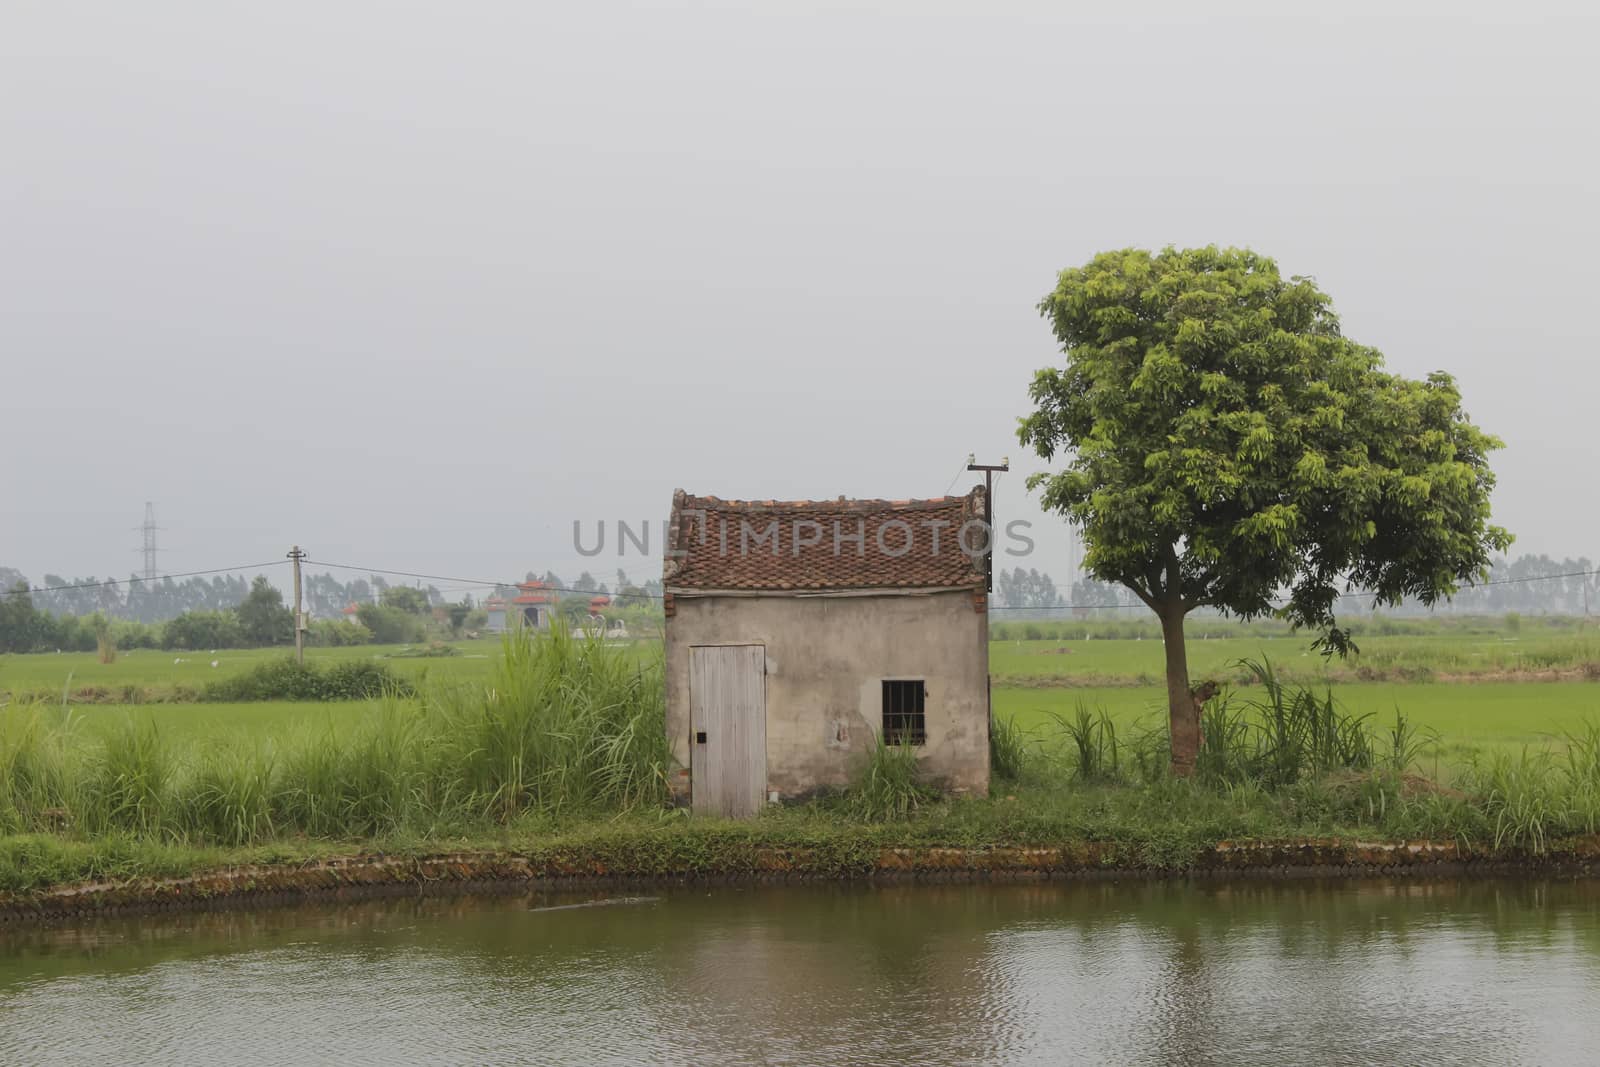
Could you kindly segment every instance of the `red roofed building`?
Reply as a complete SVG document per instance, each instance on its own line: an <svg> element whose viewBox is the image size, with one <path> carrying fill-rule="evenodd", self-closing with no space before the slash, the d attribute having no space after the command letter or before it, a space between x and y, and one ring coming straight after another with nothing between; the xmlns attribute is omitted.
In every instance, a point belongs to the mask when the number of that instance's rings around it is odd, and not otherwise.
<svg viewBox="0 0 1600 1067"><path fill-rule="evenodd" d="M528 581L516 585L520 593L511 599L507 613L508 623L530 627L534 629L549 629L550 617L556 606L555 591L543 581Z"/></svg>
<svg viewBox="0 0 1600 1067"><path fill-rule="evenodd" d="M981 487L966 496L927 500L733 501L675 493L664 570L666 699L669 739L679 767L674 791L698 813L753 816L763 803L847 785L882 739L915 747L924 773L954 792L986 793L989 770L988 654L984 555L988 546Z"/></svg>

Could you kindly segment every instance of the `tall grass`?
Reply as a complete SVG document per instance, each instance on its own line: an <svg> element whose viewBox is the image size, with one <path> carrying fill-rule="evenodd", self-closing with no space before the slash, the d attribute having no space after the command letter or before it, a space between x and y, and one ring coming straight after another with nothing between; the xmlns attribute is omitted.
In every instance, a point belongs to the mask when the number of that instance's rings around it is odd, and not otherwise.
<svg viewBox="0 0 1600 1067"><path fill-rule="evenodd" d="M849 813L867 821L883 821L905 818L926 804L938 799L939 792L923 780L918 764L916 747L909 744L888 745L880 735L864 766L845 795L845 805Z"/></svg>
<svg viewBox="0 0 1600 1067"><path fill-rule="evenodd" d="M73 759L76 750L72 743L75 723L70 714L38 705L22 706L0 706L0 829L11 834L25 829L59 829L69 818L68 798L83 784Z"/></svg>
<svg viewBox="0 0 1600 1067"><path fill-rule="evenodd" d="M375 704L354 731L336 734L330 724L275 739L237 739L175 745L152 725L130 719L100 741L81 734L71 714L42 704L0 707L0 833L71 830L85 834L123 832L194 843L247 844L286 834L355 839L404 829L431 830L504 825L529 812L620 811L665 802L668 760L660 664L638 665L628 653L558 629L548 634L508 634L502 658L488 687L435 688L411 700L392 693Z"/></svg>
<svg viewBox="0 0 1600 1067"><path fill-rule="evenodd" d="M1114 721L1104 708L1092 709L1082 701L1078 701L1072 718L1052 713L1058 728L1070 743L1072 773L1080 780L1088 782L1107 782L1116 780L1121 776L1122 755Z"/></svg>
<svg viewBox="0 0 1600 1067"><path fill-rule="evenodd" d="M992 779L1003 781L1015 781L1019 779L1029 758L1030 736L1013 720L990 717L990 769Z"/></svg>
<svg viewBox="0 0 1600 1067"><path fill-rule="evenodd" d="M664 726L664 695L658 662L643 668L605 642L558 628L543 636L510 638L486 694L459 689L430 703L443 728L441 760L452 769L455 787L468 805L482 807L482 813L505 821L532 807L552 811L573 806L627 808L663 800L669 759Z"/></svg>
<svg viewBox="0 0 1600 1067"><path fill-rule="evenodd" d="M1320 696L1310 688L1282 683L1269 661L1244 661L1243 665L1260 685L1259 695L1244 700L1231 693L1209 703L1201 716L1202 741L1195 769L1203 779L1234 783L1249 780L1270 788L1291 784L1308 775L1313 776L1335 770L1366 769L1375 766L1375 748L1367 723L1369 716L1344 713L1328 690Z"/></svg>
<svg viewBox="0 0 1600 1067"><path fill-rule="evenodd" d="M104 665L115 663L117 656L117 643L109 621L102 615L97 612L93 618L93 628L96 641L98 662Z"/></svg>

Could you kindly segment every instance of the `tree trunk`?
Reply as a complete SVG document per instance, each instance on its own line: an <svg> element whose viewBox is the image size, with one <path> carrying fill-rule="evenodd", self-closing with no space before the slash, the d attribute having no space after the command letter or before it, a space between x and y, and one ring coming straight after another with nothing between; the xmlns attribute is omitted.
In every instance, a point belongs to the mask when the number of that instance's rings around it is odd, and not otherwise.
<svg viewBox="0 0 1600 1067"><path fill-rule="evenodd" d="M1199 715L1193 695L1190 690L1184 634L1185 612L1180 604L1163 604L1158 614L1161 621L1165 655L1169 708L1169 721L1172 772L1179 777L1190 777L1194 772L1200 741Z"/></svg>

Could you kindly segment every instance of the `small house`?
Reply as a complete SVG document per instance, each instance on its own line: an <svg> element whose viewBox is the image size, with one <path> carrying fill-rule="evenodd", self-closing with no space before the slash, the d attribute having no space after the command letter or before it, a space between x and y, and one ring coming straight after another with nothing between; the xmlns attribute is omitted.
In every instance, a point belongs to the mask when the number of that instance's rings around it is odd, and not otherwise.
<svg viewBox="0 0 1600 1067"><path fill-rule="evenodd" d="M555 591L543 581L532 580L516 584L519 594L511 599L507 615L508 625L537 630L549 629L551 614L557 606L557 597Z"/></svg>
<svg viewBox="0 0 1600 1067"><path fill-rule="evenodd" d="M989 722L984 490L963 496L926 500L736 501L674 493L664 570L666 719L671 748L679 768L672 781L677 798L699 812L744 817L765 804L847 786L880 741L915 746L924 777L955 793L985 793L989 778Z"/></svg>

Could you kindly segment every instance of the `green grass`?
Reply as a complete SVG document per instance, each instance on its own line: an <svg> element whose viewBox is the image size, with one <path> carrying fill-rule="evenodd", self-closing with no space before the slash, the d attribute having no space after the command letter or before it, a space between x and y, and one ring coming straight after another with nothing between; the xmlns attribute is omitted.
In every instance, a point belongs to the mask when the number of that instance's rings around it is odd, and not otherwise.
<svg viewBox="0 0 1600 1067"><path fill-rule="evenodd" d="M125 688L153 690L158 697L166 690L181 689L197 693L209 684L241 676L267 663L292 655L292 648L280 648L189 653L146 650L120 651L114 664L99 664L94 653L68 653L0 654L0 702L7 696L43 697L58 702L64 690L99 689L114 701ZM326 666L353 661L368 661L381 664L418 685L429 683L487 683L500 660L502 646L499 637L449 642L460 654L452 656L407 656L410 645L376 645L305 649L306 663ZM617 647L635 662L644 662L659 654L660 642L643 640ZM88 704L94 700L68 698L71 704Z"/></svg>
<svg viewBox="0 0 1600 1067"><path fill-rule="evenodd" d="M419 699L388 697L371 704L322 704L317 715L256 721L257 731L213 717L208 730L185 730L173 711L193 714L219 705L103 709L94 719L44 702L0 709L0 832L24 833L63 828L87 837L128 832L196 844L252 844L281 835L360 836L506 824L531 811L597 810L615 812L665 801L668 758L659 665L641 668L632 652L557 632L534 641L523 634L506 642L490 686L432 684ZM332 709L356 709L347 719Z"/></svg>
<svg viewBox="0 0 1600 1067"><path fill-rule="evenodd" d="M292 647L264 649L187 652L138 649L120 651L114 664L99 664L94 653L66 653L0 654L0 692L47 691L58 693L65 686L149 686L188 684L196 687L243 673L263 663L292 654ZM486 676L500 652L499 639L451 642L462 654L448 657L405 657L398 654L412 645L375 645L305 649L306 661L325 664L356 659L375 659L408 676L448 680Z"/></svg>
<svg viewBox="0 0 1600 1067"><path fill-rule="evenodd" d="M867 874L883 848L1072 846L1092 842L1105 866L1181 869L1224 840L1291 841L1309 836L1347 841L1457 838L1476 846L1542 850L1573 834L1593 832L1600 812L1600 775L1592 764L1600 744L1584 748L1589 765L1567 775L1549 763L1505 760L1484 771L1476 800L1408 791L1401 779L1380 772L1308 781L1271 792L1248 784L1221 789L1167 778L1140 785L1084 784L1032 770L992 799L937 800L896 818L879 819L841 802L770 808L746 823L683 816L680 812L639 808L626 812L526 811L502 825L402 827L365 835L281 836L246 845L224 846L115 830L87 838L35 832L0 835L0 892L21 892L88 880L183 876L233 865L298 864L342 856L382 854L390 858L470 852L517 855L562 869L642 876L688 872L735 873L762 870L773 852L788 854L798 867L819 875Z"/></svg>
<svg viewBox="0 0 1600 1067"><path fill-rule="evenodd" d="M759 849L805 848L818 873L860 871L880 847L1106 843L1115 864L1181 866L1201 850L1229 838L1432 837L1541 850L1559 837L1600 827L1600 696L1594 683L1353 684L1336 687L1337 715L1317 693L1274 734L1270 686L1256 685L1234 696L1255 718L1212 722L1213 735L1239 730L1238 758L1191 783L1169 778L1160 748L1166 701L1161 687L997 688L994 695L1004 746L995 797L948 800L925 792L907 753L883 749L851 794L773 811L746 825L690 818L663 808L667 764L658 663L636 648L610 648L557 634L537 642L511 642L475 674L429 679L420 698L338 703L181 704L64 709L50 701L0 707L0 889L25 889L86 878L181 874L234 862L285 862L366 851L512 850L633 873L746 869ZM1320 743L1367 714L1368 749L1336 752ZM1411 725L1391 744L1385 736L1398 706ZM1412 781L1413 769L1457 787L1446 791ZM1442 745L1418 749L1423 731L1438 732Z"/></svg>
<svg viewBox="0 0 1600 1067"><path fill-rule="evenodd" d="M1244 678L1249 673L1236 665L1242 660L1269 657L1286 675L1301 678L1428 680L1430 675L1461 676L1556 670L1582 670L1587 663L1600 668L1600 635L1591 630L1582 634L1407 636L1371 636L1359 638L1360 652L1347 661L1329 660L1312 650L1310 636L1191 637L1187 644L1191 678ZM998 680L1033 684L1158 683L1164 674L1164 653L1160 639L1079 639L990 641L990 671Z"/></svg>
<svg viewBox="0 0 1600 1067"><path fill-rule="evenodd" d="M1347 661L1327 660L1310 649L1310 637L1211 621L1194 627L1188 646L1191 677L1238 681L1249 675L1239 664L1244 659L1270 658L1284 678L1321 679L1337 682L1458 680L1526 672L1566 671L1600 678L1600 634L1594 630L1527 625L1517 630L1431 627L1427 633L1393 636L1370 634L1360 637L1361 652ZM283 649L179 653L144 650L122 651L113 664L100 664L93 653L0 655L0 694L27 694L58 699L64 688L103 690L99 699L137 701L168 698L162 690L194 692L215 681L236 676L288 653ZM995 640L990 642L990 668L997 688L1151 686L1160 684L1165 664L1159 638L1082 638L1095 628L1086 623L1075 637L1070 623L1058 623L1060 640ZM307 660L321 665L353 660L375 660L416 683L487 681L500 654L499 640L454 641L460 656L415 658L400 655L410 646L366 646L307 649ZM660 644L648 641L629 646L639 658L658 653ZM1017 624L1001 624L996 630L1019 632Z"/></svg>
<svg viewBox="0 0 1600 1067"><path fill-rule="evenodd" d="M1417 727L1435 731L1441 739L1439 755L1444 763L1459 764L1476 752L1513 751L1525 746L1560 746L1566 734L1582 729L1587 721L1600 721L1600 685L1590 682L1486 682L1469 684L1347 683L1334 686L1334 697L1350 714L1371 714L1376 722L1391 722L1397 708ZM1164 686L1055 688L998 688L992 692L996 714L1009 718L1025 730L1040 730L1052 724L1054 715L1072 717L1080 706L1105 710L1121 729L1165 727L1167 700Z"/></svg>
<svg viewBox="0 0 1600 1067"><path fill-rule="evenodd" d="M338 734L347 734L370 716L375 704L371 702L273 702L91 706L72 709L72 714L86 733L102 738L126 724L149 725L176 742L236 737L267 739L284 738L305 727L327 728Z"/></svg>
<svg viewBox="0 0 1600 1067"><path fill-rule="evenodd" d="M1421 683L1351 683L1334 685L1336 699L1354 713L1372 713L1377 720L1391 719L1396 707L1419 726L1435 730L1443 740L1442 755L1454 763L1473 750L1513 750L1524 745L1542 746L1581 726L1588 719L1600 720L1600 685L1590 682L1485 682L1469 684ZM361 720L368 705L361 703L274 702L246 704L169 704L74 707L73 714L94 732L131 718L152 723L175 738L235 735L278 738L304 724L327 724L340 733ZM1161 725L1166 719L1166 695L1163 686L1155 685L1048 688L995 686L993 700L997 715L1028 730L1047 724L1052 714L1073 715L1080 703L1095 709L1105 708L1120 728Z"/></svg>

